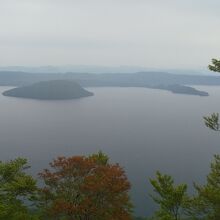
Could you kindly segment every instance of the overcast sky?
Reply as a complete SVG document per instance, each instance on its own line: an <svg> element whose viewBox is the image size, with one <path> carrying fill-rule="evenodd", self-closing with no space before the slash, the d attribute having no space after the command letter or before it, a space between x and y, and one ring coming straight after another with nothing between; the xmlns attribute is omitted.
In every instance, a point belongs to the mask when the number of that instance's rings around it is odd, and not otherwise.
<svg viewBox="0 0 220 220"><path fill-rule="evenodd" d="M212 57L220 58L220 0L100 0L0 0L0 66L11 65L63 65L67 64L80 65L105 65L110 66L129 65L162 68L199 68L207 65Z"/></svg>

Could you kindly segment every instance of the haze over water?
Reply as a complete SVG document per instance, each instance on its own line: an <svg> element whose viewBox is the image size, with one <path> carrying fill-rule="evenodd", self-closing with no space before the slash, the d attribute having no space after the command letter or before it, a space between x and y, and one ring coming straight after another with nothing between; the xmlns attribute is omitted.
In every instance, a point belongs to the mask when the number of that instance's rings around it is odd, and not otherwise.
<svg viewBox="0 0 220 220"><path fill-rule="evenodd" d="M5 97L0 94L0 160L13 159L19 156L28 158L32 167L32 171L36 174L48 166L49 162L57 156L64 155L68 156L94 153L101 150L110 156L111 161L120 163L125 169L132 184L132 197L135 203L137 214L142 215L153 212L153 206L148 194L152 191L148 179L154 176L156 169L173 175L177 182L188 182L191 186L193 181L203 182L209 170L209 165L214 153L220 153L219 135L211 131L204 126L202 117L213 112L220 112L220 87L195 87L210 93L210 97L202 97L186 95L178 95L164 91L141 88L88 88L88 90L94 92L94 96L77 100L63 101L44 101ZM0 87L1 93L9 87Z"/></svg>

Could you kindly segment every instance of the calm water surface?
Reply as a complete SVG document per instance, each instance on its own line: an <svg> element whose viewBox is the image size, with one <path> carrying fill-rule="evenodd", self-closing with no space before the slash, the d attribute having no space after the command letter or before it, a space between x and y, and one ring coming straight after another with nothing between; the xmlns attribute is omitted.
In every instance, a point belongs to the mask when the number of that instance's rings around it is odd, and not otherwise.
<svg viewBox="0 0 220 220"><path fill-rule="evenodd" d="M152 189L149 184L148 178L153 177L156 170L160 170L174 176L178 183L183 181L192 185L193 181L203 182L209 170L209 165L214 153L220 153L220 136L216 133L208 130L203 123L202 116L215 112L220 112L220 87L196 87L210 93L210 97L201 97L186 95L176 95L166 91L154 90L142 88L89 88L96 96L70 101L40 101L27 99L11 98L0 95L0 160L12 159L19 156L28 158L32 166L32 171L36 174L48 165L51 160L59 155L69 155L89 154L101 150L108 154L113 162L119 162L125 169L132 184L132 197L136 206L136 214L143 215L153 212L153 205L148 195ZM0 87L1 93L9 87Z"/></svg>

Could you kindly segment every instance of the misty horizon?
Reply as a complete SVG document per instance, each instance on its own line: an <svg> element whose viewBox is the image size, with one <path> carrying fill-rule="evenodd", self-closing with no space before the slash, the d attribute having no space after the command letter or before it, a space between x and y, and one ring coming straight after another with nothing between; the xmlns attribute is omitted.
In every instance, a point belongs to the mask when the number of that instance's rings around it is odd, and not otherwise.
<svg viewBox="0 0 220 220"><path fill-rule="evenodd" d="M220 36L220 31L217 27L220 21L218 14L218 9L220 5L219 1L215 0L211 1L204 0L186 1L182 2L169 0L165 2L161 0L156 1L132 0L111 1L109 0L103 1L99 0L89 1L68 0L64 2L60 0L53 1L49 0L30 1L26 0L14 1L16 0L0 1L0 23L1 27L0 48L0 55L1 57L0 66L35 66L56 65L60 66L68 64L73 65L80 65L84 64L91 65L118 66L124 66L128 64L132 66L154 67L162 69L172 68L183 69L200 69L206 66L209 62L211 58L218 57L220 48L219 40Z"/></svg>
<svg viewBox="0 0 220 220"><path fill-rule="evenodd" d="M178 220L207 219L220 220L220 165L219 142L220 120L220 18L219 14L220 0L71 0L0 0L0 118L1 122L0 131L0 219L8 220L27 219L43 220L48 219L67 220L71 219L84 220L134 220L167 219Z"/></svg>
<svg viewBox="0 0 220 220"><path fill-rule="evenodd" d="M210 72L206 66L197 69L175 68L170 67L170 68L149 67L143 66L122 65L114 66L115 65L110 66L102 65L75 65L68 64L64 65L44 65L40 66L30 65L10 65L8 66L0 65L0 71L17 71L33 73L65 73L69 72L76 73L92 73L96 74L109 73L127 73L148 72L161 72L174 74L201 75L218 75L220 74L214 72Z"/></svg>

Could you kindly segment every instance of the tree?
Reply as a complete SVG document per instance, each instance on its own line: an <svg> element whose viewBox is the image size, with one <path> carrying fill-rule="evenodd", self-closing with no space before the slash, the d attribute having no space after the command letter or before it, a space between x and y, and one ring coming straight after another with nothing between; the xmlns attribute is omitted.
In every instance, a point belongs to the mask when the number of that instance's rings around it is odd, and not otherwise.
<svg viewBox="0 0 220 220"><path fill-rule="evenodd" d="M211 116L202 117L204 118L205 125L209 128L215 131L219 131L220 127L219 122L219 113L215 113L211 114Z"/></svg>
<svg viewBox="0 0 220 220"><path fill-rule="evenodd" d="M195 183L195 187L198 193L198 195L195 200L196 201L194 209L196 210L198 216L202 217L201 219L215 220L219 220L220 218L220 155L214 155L214 160L211 164L211 170L208 176L207 177L207 181L206 185L202 186L196 185Z"/></svg>
<svg viewBox="0 0 220 220"><path fill-rule="evenodd" d="M194 202L191 207L194 213L196 213L196 214L199 219L218 220L220 219L220 155L215 155L214 160L211 164L211 170L208 176L207 177L207 181L206 185L202 186L200 186L196 184L194 184L198 194L194 199ZM219 113L214 113L209 116L205 117L204 116L205 125L209 128L215 131L220 131L219 117ZM212 59L212 64L207 67L212 71L216 72L220 72L220 60L214 59Z"/></svg>
<svg viewBox="0 0 220 220"><path fill-rule="evenodd" d="M0 219L8 220L21 219L19 220L32 219L36 219L32 214L31 216L30 211L24 203L30 203L37 189L36 185L36 181L29 175L25 172L28 167L27 164L27 159L18 158L8 162L0 162Z"/></svg>
<svg viewBox="0 0 220 220"><path fill-rule="evenodd" d="M219 115L218 113L214 113L210 116L208 116L204 117L205 123L206 126L211 129L217 131L219 131ZM220 60L214 59L212 59L212 64L207 67L212 71L216 72L220 72Z"/></svg>
<svg viewBox="0 0 220 220"><path fill-rule="evenodd" d="M156 219L171 220L179 220L181 215L182 215L185 208L186 208L188 199L187 194L187 186L186 184L174 185L174 181L171 176L162 174L158 171L157 171L155 179L150 179L150 182L153 187L156 194L157 195L151 195L151 196L156 203L160 206L159 210L156 213Z"/></svg>
<svg viewBox="0 0 220 220"><path fill-rule="evenodd" d="M216 72L220 72L220 60L214 59L212 59L212 65L209 65L208 68L212 71Z"/></svg>
<svg viewBox="0 0 220 220"><path fill-rule="evenodd" d="M128 193L130 186L124 171L118 164L110 164L107 156L100 152L99 153L86 157L82 156L64 157L59 157L50 163L51 169L44 170L40 175L46 185L42 190L42 204L45 208L45 212L47 216L47 219L56 217L56 219L85 220L127 220L131 219L131 204Z"/></svg>

